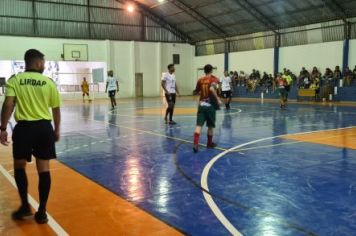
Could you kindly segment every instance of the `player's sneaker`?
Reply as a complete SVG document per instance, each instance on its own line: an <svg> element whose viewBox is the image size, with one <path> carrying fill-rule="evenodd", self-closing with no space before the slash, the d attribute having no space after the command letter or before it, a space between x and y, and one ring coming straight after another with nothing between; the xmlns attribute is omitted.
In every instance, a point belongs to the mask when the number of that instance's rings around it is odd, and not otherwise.
<svg viewBox="0 0 356 236"><path fill-rule="evenodd" d="M12 213L12 219L17 220L23 220L24 217L27 217L32 215L32 213L31 209L29 205L25 206L22 206L16 211Z"/></svg>
<svg viewBox="0 0 356 236"><path fill-rule="evenodd" d="M193 148L194 153L197 153L199 150L199 145L197 144L195 144L194 143Z"/></svg>
<svg viewBox="0 0 356 236"><path fill-rule="evenodd" d="M176 122L172 120L173 121L169 121L169 125L176 125L177 123Z"/></svg>
<svg viewBox="0 0 356 236"><path fill-rule="evenodd" d="M41 212L43 211L39 212L41 211L35 213L35 219L38 224L46 224L48 221L47 215L45 211Z"/></svg>
<svg viewBox="0 0 356 236"><path fill-rule="evenodd" d="M212 144L207 144L207 148L209 149L213 149L218 145L215 143L210 143Z"/></svg>

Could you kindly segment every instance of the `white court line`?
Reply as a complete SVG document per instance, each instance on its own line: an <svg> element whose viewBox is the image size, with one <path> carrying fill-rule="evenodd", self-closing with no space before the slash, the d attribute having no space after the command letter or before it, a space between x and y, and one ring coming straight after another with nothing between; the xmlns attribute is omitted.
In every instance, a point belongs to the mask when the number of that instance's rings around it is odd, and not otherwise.
<svg viewBox="0 0 356 236"><path fill-rule="evenodd" d="M201 187L206 191L202 191L202 192L207 203L217 218L232 235L243 236L232 224L225 216L214 201L212 196L207 192L209 192L208 181L208 176L211 169L214 164L221 158L227 154L235 150L243 147L252 144L281 137L288 136L305 134L321 132L348 129L355 128L356 126L351 126L349 127L341 128L324 130L312 131L308 132L304 132L292 134L287 134L263 138L245 143L234 147L227 150L219 154L210 160L204 168L201 177Z"/></svg>
<svg viewBox="0 0 356 236"><path fill-rule="evenodd" d="M69 235L54 219L51 215L47 213L48 219L48 224L53 230L57 235L62 236L67 236ZM14 179L6 170L1 164L0 167L0 171L7 180L17 189L17 187L16 183ZM38 209L39 205L36 201L32 196L28 194L28 197L30 205L35 209Z"/></svg>
<svg viewBox="0 0 356 236"><path fill-rule="evenodd" d="M157 117L157 115L127 115L115 114L116 116L120 116L136 118L141 117L139 118L149 117L147 118ZM192 115L177 115L174 117L181 118L187 118L196 117L196 114ZM230 109L233 111L235 110L235 112L230 112L228 113L232 115L234 114L241 113L242 111L241 109L235 108ZM218 116L223 116L226 114L224 113L222 114L220 113L215 114ZM195 107L175 107L178 108L197 108ZM109 111L108 114L112 114L113 111L115 111L117 110L113 110L111 111ZM159 107L148 107L148 109L153 108L161 108ZM145 107L140 107L142 108L138 108L136 109L141 109ZM134 109L136 108L131 108ZM151 120L154 121L156 120Z"/></svg>

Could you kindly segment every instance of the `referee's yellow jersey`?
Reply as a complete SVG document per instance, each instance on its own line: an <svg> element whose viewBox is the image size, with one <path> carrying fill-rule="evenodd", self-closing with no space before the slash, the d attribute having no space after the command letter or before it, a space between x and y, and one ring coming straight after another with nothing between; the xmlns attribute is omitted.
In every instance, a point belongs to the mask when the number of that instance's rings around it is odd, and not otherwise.
<svg viewBox="0 0 356 236"><path fill-rule="evenodd" d="M48 120L52 120L52 115L49 108L55 108L60 107L61 103L61 99L55 84L51 79L37 72L23 72L13 76L7 81L6 88L6 96L12 97L16 97L15 120L18 121L27 121Z"/></svg>

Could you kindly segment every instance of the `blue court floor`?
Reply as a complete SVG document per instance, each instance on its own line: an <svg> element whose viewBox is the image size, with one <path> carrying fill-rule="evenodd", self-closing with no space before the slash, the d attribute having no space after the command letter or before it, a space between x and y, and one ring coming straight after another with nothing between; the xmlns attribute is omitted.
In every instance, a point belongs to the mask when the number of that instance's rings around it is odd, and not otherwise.
<svg viewBox="0 0 356 236"><path fill-rule="evenodd" d="M57 147L59 161L134 204L187 235L223 235L236 234L265 236L284 235L356 235L356 145L335 146L303 140L299 141L289 139L285 134L297 134L329 130L333 131L354 130L350 133L338 135L346 142L355 141L356 107L290 104L287 110L281 111L276 103L233 102L231 111L221 110L217 112L217 119L214 139L218 144L218 149L208 150L202 146L196 155L192 150L192 140L196 116L194 110L197 103L192 98L178 99L177 106L177 115L173 118L179 125L171 126L164 124L161 108L164 106L161 99L126 100L120 103L116 110L111 112L109 104L102 103L67 105L63 109L63 136ZM202 145L206 144L206 128L200 139Z"/></svg>

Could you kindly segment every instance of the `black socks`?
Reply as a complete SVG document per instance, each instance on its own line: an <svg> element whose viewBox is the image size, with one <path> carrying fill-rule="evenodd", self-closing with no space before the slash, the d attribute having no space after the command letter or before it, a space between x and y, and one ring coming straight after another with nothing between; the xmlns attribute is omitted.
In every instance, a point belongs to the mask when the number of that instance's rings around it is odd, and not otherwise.
<svg viewBox="0 0 356 236"><path fill-rule="evenodd" d="M50 190L51 185L51 181L50 172L41 172L43 173L39 173L39 183L38 187L40 203L38 211L41 212L45 212L46 210L46 206Z"/></svg>
<svg viewBox="0 0 356 236"><path fill-rule="evenodd" d="M25 170L26 169L15 169L14 174L15 179L20 197L21 199L21 203L23 207L27 207L29 205L27 196L28 188L28 183L27 176Z"/></svg>

